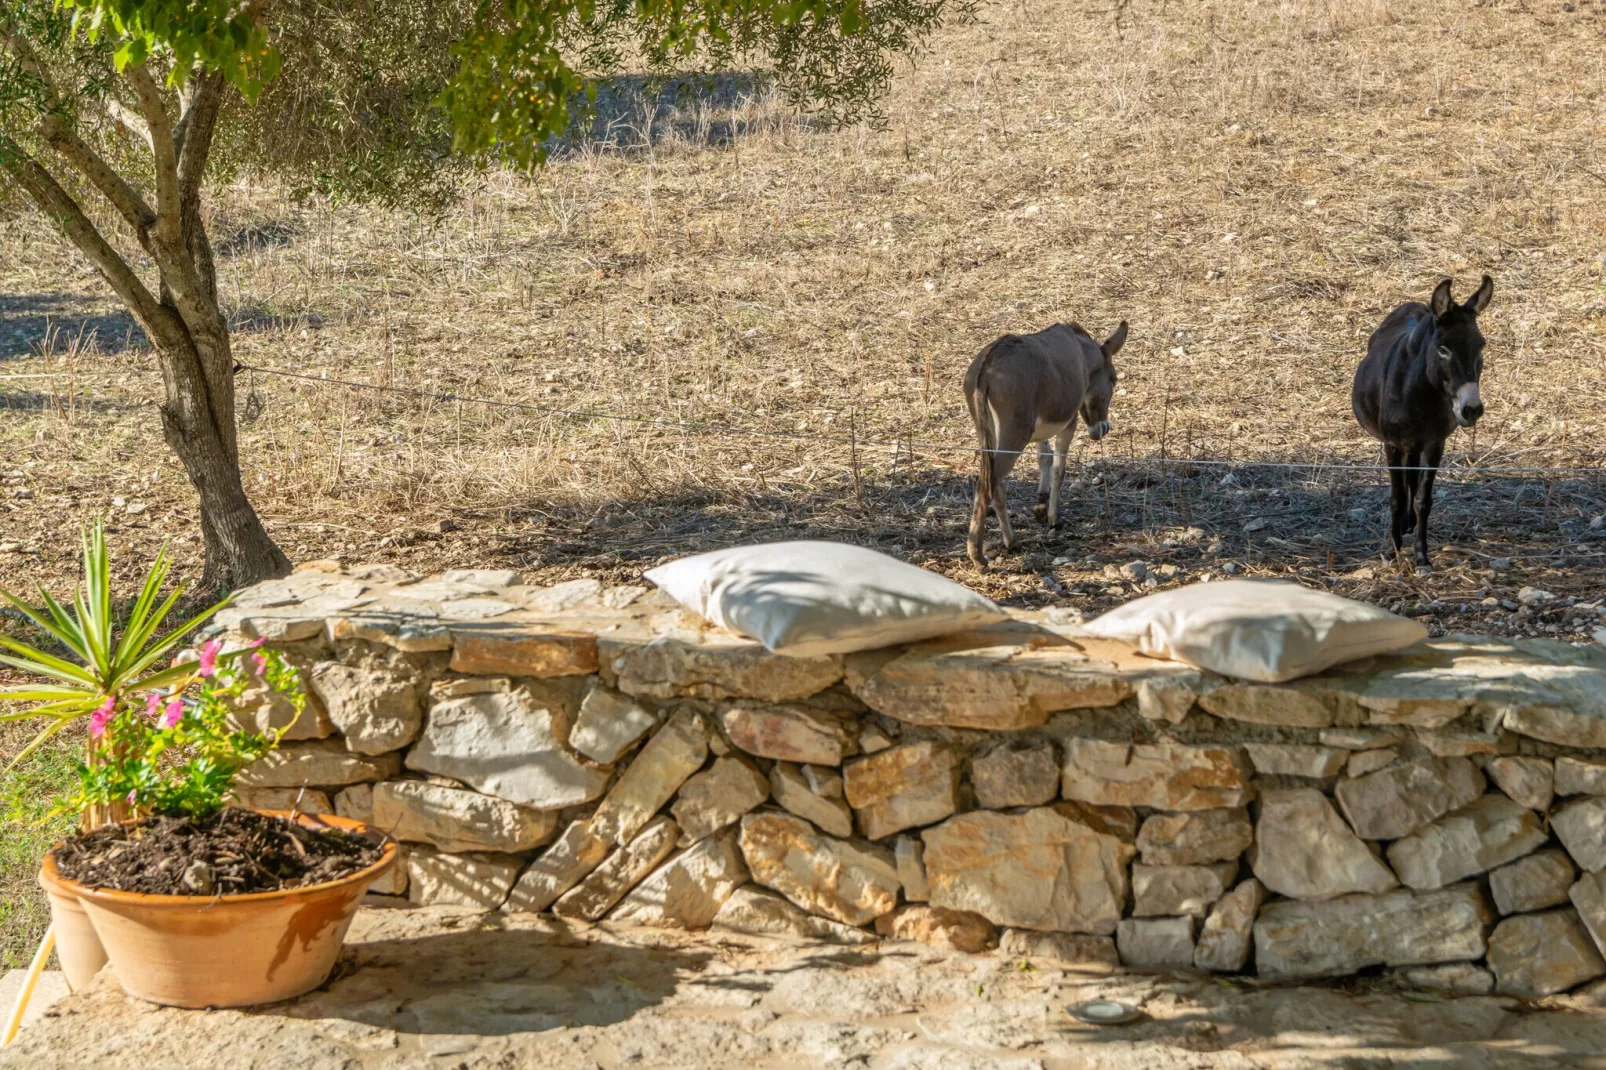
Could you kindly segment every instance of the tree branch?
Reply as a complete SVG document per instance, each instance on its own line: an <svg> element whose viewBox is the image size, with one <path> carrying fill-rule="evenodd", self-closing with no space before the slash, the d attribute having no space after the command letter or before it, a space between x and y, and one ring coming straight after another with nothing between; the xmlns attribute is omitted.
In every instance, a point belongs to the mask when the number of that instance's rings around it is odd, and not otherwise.
<svg viewBox="0 0 1606 1070"><path fill-rule="evenodd" d="M192 78L185 112L179 123L185 130L179 157L178 175L183 237L202 286L212 303L216 304L216 275L210 243L200 217L200 192L226 84L222 74L215 73L196 73Z"/></svg>
<svg viewBox="0 0 1606 1070"><path fill-rule="evenodd" d="M125 76L135 91L151 137L157 190L157 213L156 228L165 239L177 245L181 240L177 158L174 145L172 125L159 89L146 66L130 64L125 70Z"/></svg>
<svg viewBox="0 0 1606 1070"><path fill-rule="evenodd" d="M142 116L136 111L115 98L107 96L101 103L111 120L122 127L133 136L138 138L150 149L154 152L151 133Z"/></svg>
<svg viewBox="0 0 1606 1070"><path fill-rule="evenodd" d="M176 322L173 313L161 305L130 267L102 235L78 204L53 176L8 135L0 130L0 167L28 193L43 214L54 221L90 260L139 321L154 342L161 344L182 333L182 325Z"/></svg>

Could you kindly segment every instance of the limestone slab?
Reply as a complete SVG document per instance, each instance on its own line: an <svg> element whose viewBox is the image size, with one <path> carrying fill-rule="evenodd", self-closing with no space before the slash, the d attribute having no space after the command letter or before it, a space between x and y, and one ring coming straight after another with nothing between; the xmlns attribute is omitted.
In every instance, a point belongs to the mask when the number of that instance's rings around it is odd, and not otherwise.
<svg viewBox="0 0 1606 1070"><path fill-rule="evenodd" d="M1254 928L1256 970L1260 976L1279 980L1342 976L1373 965L1401 966L1479 959L1485 952L1485 932L1495 917L1477 884L1471 882L1429 892L1394 891L1376 895L1356 894L1322 902L1284 900L1267 903L1260 909Z"/></svg>
<svg viewBox="0 0 1606 1070"><path fill-rule="evenodd" d="M567 696L543 687L522 686L509 691L469 695L434 703L429 712L424 733L406 757L407 768L452 777L482 792L538 809L559 809L589 802L602 796L610 778L609 771L586 764L568 750L566 743L574 717Z"/></svg>
<svg viewBox="0 0 1606 1070"><path fill-rule="evenodd" d="M1493 758L1485 766L1486 772L1498 788L1520 805L1543 813L1548 811L1555 795L1554 766L1550 759L1534 757L1512 757Z"/></svg>
<svg viewBox="0 0 1606 1070"><path fill-rule="evenodd" d="M638 696L663 699L685 696L709 699L745 698L776 704L808 698L842 679L843 669L841 656L789 657L771 653L757 643L743 642L728 643L701 636L697 645L666 636L643 644L622 644L611 652L610 667L620 690Z"/></svg>
<svg viewBox="0 0 1606 1070"><path fill-rule="evenodd" d="M549 677L594 673L598 666L597 636L585 632L553 630L536 622L512 621L500 618L482 623L453 623L450 628L453 642L450 669L467 674L486 675L504 674L517 677Z"/></svg>
<svg viewBox="0 0 1606 1070"><path fill-rule="evenodd" d="M1128 887L1127 867L1136 849L1115 836L1098 831L1072 807L1043 807L1015 813L980 811L958 815L921 834L925 844L924 860L932 905L975 911L998 925L1047 931L1069 931L1110 934L1122 914Z"/></svg>
<svg viewBox="0 0 1606 1070"><path fill-rule="evenodd" d="M1496 976L1496 992L1524 999L1536 999L1562 992L1606 974L1606 962L1576 911L1571 907L1542 913L1518 915L1504 919L1489 936L1487 964Z"/></svg>
<svg viewBox="0 0 1606 1070"><path fill-rule="evenodd" d="M1314 789L1294 789L1263 792L1254 843L1247 856L1254 874L1269 890L1295 899L1324 900L1352 893L1378 893L1397 887L1397 880L1374 852L1341 820L1326 797Z"/></svg>
<svg viewBox="0 0 1606 1070"><path fill-rule="evenodd" d="M1558 848L1540 851L1493 870L1489 877L1491 892L1497 909L1504 915L1533 912L1567 903L1569 890L1577 877L1577 871L1566 852Z"/></svg>
<svg viewBox="0 0 1606 1070"><path fill-rule="evenodd" d="M1468 805L1482 795L1487 783L1476 765L1468 758L1434 758L1394 765L1364 777L1341 780L1334 790L1338 802L1355 833L1366 840L1389 840L1401 838L1446 813Z"/></svg>
<svg viewBox="0 0 1606 1070"><path fill-rule="evenodd" d="M1606 867L1606 797L1589 797L1563 805L1551 818L1552 830L1580 868L1593 873Z"/></svg>
<svg viewBox="0 0 1606 1070"><path fill-rule="evenodd" d="M235 794L241 807L256 810L291 811L308 814L328 814L337 812L327 793L321 790L296 788L241 788Z"/></svg>
<svg viewBox="0 0 1606 1070"><path fill-rule="evenodd" d="M1446 815L1394 842L1387 849L1389 864L1404 885L1419 889L1437 888L1489 870L1534 851L1549 839L1538 815L1499 793L1482 795L1470 805Z"/></svg>
<svg viewBox="0 0 1606 1070"><path fill-rule="evenodd" d="M997 930L988 920L978 914L919 904L901 906L891 913L876 919L875 927L878 934L889 939L918 942L929 946L972 954L980 953L996 946L998 942Z"/></svg>
<svg viewBox="0 0 1606 1070"><path fill-rule="evenodd" d="M691 776L680 788L671 810L687 842L699 840L734 823L768 799L770 794L769 779L745 760L735 756L717 758L707 770Z"/></svg>
<svg viewBox="0 0 1606 1070"><path fill-rule="evenodd" d="M417 739L422 725L422 711L413 679L407 671L397 668L361 668L334 662L319 662L309 673L309 686L345 739L348 749L365 754L379 754L403 749Z"/></svg>
<svg viewBox="0 0 1606 1070"><path fill-rule="evenodd" d="M1289 727L1323 728L1333 725L1335 716L1333 704L1322 692L1304 690L1298 687L1245 683L1232 683L1213 688L1200 696L1199 705L1208 712L1220 717L1253 723Z"/></svg>
<svg viewBox="0 0 1606 1070"><path fill-rule="evenodd" d="M1569 899L1601 954L1606 955L1606 874L1596 873L1585 873L1569 890Z"/></svg>
<svg viewBox="0 0 1606 1070"><path fill-rule="evenodd" d="M374 824L399 840L428 843L446 852L486 851L511 853L527 850L550 841L556 832L557 816L554 812L536 810L478 792L421 781L385 781L374 786L372 800Z"/></svg>
<svg viewBox="0 0 1606 1070"><path fill-rule="evenodd" d="M293 787L310 786L329 787L382 780L393 777L400 771L401 758L400 754L360 755L349 752L338 738L284 744L240 772L236 783L243 788Z"/></svg>
<svg viewBox="0 0 1606 1070"><path fill-rule="evenodd" d="M903 890L905 900L912 903L927 902L931 896L924 861L924 842L917 837L904 835L897 838L894 847L895 864Z"/></svg>
<svg viewBox="0 0 1606 1070"><path fill-rule="evenodd" d="M848 804L854 808L862 834L876 841L906 828L934 824L957 810L960 766L955 750L936 741L924 741L890 748L847 764L843 772L844 791Z"/></svg>
<svg viewBox="0 0 1606 1070"><path fill-rule="evenodd" d="M871 844L834 838L820 833L809 823L789 814L762 812L745 815L741 822L740 846L755 881L780 893L804 910L850 925L863 925L896 908L900 884L892 851Z"/></svg>
<svg viewBox="0 0 1606 1070"><path fill-rule="evenodd" d="M617 848L583 880L557 899L552 908L556 915L574 920L596 921L605 915L639 882L672 853L681 832L672 819L665 817L650 821L631 841Z"/></svg>
<svg viewBox="0 0 1606 1070"><path fill-rule="evenodd" d="M708 729L695 709L681 708L657 731L625 769L596 810L591 822L593 832L618 844L628 843L708 758Z"/></svg>
<svg viewBox="0 0 1606 1070"><path fill-rule="evenodd" d="M1569 755L1564 755L1557 758L1554 765L1554 789L1556 794L1564 796L1579 794L1606 795L1606 761Z"/></svg>
<svg viewBox="0 0 1606 1070"><path fill-rule="evenodd" d="M1145 864L1158 865L1192 865L1237 859L1253 843L1254 831L1247 810L1241 806L1176 813L1155 813L1146 818L1135 840Z"/></svg>
<svg viewBox="0 0 1606 1070"><path fill-rule="evenodd" d="M1196 944L1194 962L1196 968L1217 972L1235 972L1243 970L1247 964L1252 945L1254 920L1266 897L1266 890L1258 880L1252 877L1241 882L1217 901L1202 926Z"/></svg>
<svg viewBox="0 0 1606 1070"><path fill-rule="evenodd" d="M336 815L371 824L373 815L373 793L372 784L352 784L333 797Z"/></svg>
<svg viewBox="0 0 1606 1070"><path fill-rule="evenodd" d="M485 853L445 853L424 845L411 844L407 851L408 896L410 901L425 906L467 906L489 911L499 908L506 899L519 873L523 862L515 856Z"/></svg>
<svg viewBox="0 0 1606 1070"><path fill-rule="evenodd" d="M803 769L792 763L776 762L769 774L770 790L775 801L788 811L817 825L821 830L839 838L850 837L853 833L853 814L845 799L841 798L841 779L839 775L834 776L836 795L828 796L817 792Z"/></svg>
<svg viewBox="0 0 1606 1070"><path fill-rule="evenodd" d="M1055 799L1060 789L1061 765L1052 741L1043 740L1020 744L1007 742L982 755L972 757L970 779L979 806L990 809L1045 805Z"/></svg>
<svg viewBox="0 0 1606 1070"><path fill-rule="evenodd" d="M1168 917L1164 918L1125 918L1120 921L1116 935L1116 942L1121 962L1128 967L1143 969L1191 969L1194 963L1195 949L1194 933L1195 921L1194 917Z"/></svg>
<svg viewBox="0 0 1606 1070"><path fill-rule="evenodd" d="M1400 754L1395 747L1377 750L1355 751L1351 752L1345 767L1345 774L1350 777L1361 777L1380 770L1392 764Z"/></svg>
<svg viewBox="0 0 1606 1070"><path fill-rule="evenodd" d="M846 944L863 944L873 942L876 938L872 933L835 921L807 913L782 896L752 885L737 889L726 901L713 920L714 927L760 936L800 937Z"/></svg>
<svg viewBox="0 0 1606 1070"><path fill-rule="evenodd" d="M732 832L700 839L692 847L671 858L647 876L623 898L609 916L612 921L642 926L698 930L708 928L724 903L736 889L748 881L748 873L736 841L736 833Z"/></svg>
<svg viewBox="0 0 1606 1070"><path fill-rule="evenodd" d="M599 681L592 681L583 695L569 742L576 752L599 763L610 765L657 725L657 717L632 698L607 687Z"/></svg>
<svg viewBox="0 0 1606 1070"><path fill-rule="evenodd" d="M1181 866L1134 864L1131 871L1134 917L1178 916L1205 917L1213 905L1225 894L1238 870L1237 861L1205 865Z"/></svg>
<svg viewBox="0 0 1606 1070"><path fill-rule="evenodd" d="M1351 752L1337 748L1313 745L1246 743L1244 748L1257 773L1264 775L1287 775L1318 779L1335 776L1343 770Z"/></svg>
<svg viewBox="0 0 1606 1070"><path fill-rule="evenodd" d="M732 744L750 754L783 761L826 766L840 765L844 757L852 753L853 744L847 727L840 718L825 712L801 707L744 703L724 708L720 713L720 722Z"/></svg>
<svg viewBox="0 0 1606 1070"><path fill-rule="evenodd" d="M1400 976L1411 987L1466 996L1488 995L1494 991L1496 977L1487 969L1470 961L1423 966L1407 967L1400 971Z"/></svg>
<svg viewBox="0 0 1606 1070"><path fill-rule="evenodd" d="M1199 810L1243 805L1252 796L1249 765L1237 748L1187 745L1175 743L1134 744L1085 739L1066 740L1062 793L1065 798L1100 805L1138 806L1171 811Z"/></svg>
<svg viewBox="0 0 1606 1070"><path fill-rule="evenodd" d="M572 821L560 837L534 860L520 875L503 909L512 912L537 912L545 910L564 894L589 875L607 856L612 845L590 831L588 818Z"/></svg>
<svg viewBox="0 0 1606 1070"><path fill-rule="evenodd" d="M1079 972L1109 972L1120 965L1120 959L1114 940L1109 936L1060 932L1043 932L1020 929L1007 929L1000 939L999 954L1007 958L1038 958L1051 960L1069 967Z"/></svg>

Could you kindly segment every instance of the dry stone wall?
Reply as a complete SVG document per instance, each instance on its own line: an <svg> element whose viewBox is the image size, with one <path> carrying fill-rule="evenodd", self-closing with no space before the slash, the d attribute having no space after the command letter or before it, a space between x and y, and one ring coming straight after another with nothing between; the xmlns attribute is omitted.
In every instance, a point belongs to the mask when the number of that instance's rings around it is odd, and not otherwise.
<svg viewBox="0 0 1606 1070"><path fill-rule="evenodd" d="M393 567L319 563L245 591L214 625L231 643L262 639L287 653L310 681L310 705L279 751L245 773L240 794L249 806L335 812L369 821L403 842L406 864L380 892L422 903L552 913L572 921L799 934L852 944L889 937L1108 967L1203 970L1302 980L1393 967L1411 984L1538 998L1606 975L1606 651L1556 642L1454 637L1282 686L1229 680L1087 636L1052 610L942 640L855 655L787 659L710 628L654 590L581 581L536 588L509 571L467 570L421 579ZM289 709L249 696L239 716L260 726L284 725Z"/></svg>

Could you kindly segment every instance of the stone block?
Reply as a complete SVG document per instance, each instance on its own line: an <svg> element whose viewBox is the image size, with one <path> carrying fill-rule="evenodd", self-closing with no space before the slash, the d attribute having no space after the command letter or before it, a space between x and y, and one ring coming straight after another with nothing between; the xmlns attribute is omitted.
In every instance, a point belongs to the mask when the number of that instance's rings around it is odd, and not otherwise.
<svg viewBox="0 0 1606 1070"><path fill-rule="evenodd" d="M970 779L979 806L990 809L1003 809L1024 806L1039 806L1052 802L1059 794L1061 765L1052 742L1044 740L1020 744L1008 742L972 759Z"/></svg>
<svg viewBox="0 0 1606 1070"><path fill-rule="evenodd" d="M734 823L768 799L770 792L768 779L744 759L732 756L717 758L707 770L691 776L681 787L671 809L686 843L699 840Z"/></svg>
<svg viewBox="0 0 1606 1070"><path fill-rule="evenodd" d="M1489 761L1485 767L1486 772L1500 790L1520 805L1543 813L1548 812L1554 797L1554 768L1551 759L1531 757L1499 757Z"/></svg>
<svg viewBox="0 0 1606 1070"><path fill-rule="evenodd" d="M743 703L727 707L720 712L721 724L732 744L749 754L778 760L827 766L840 765L845 755L852 754L853 746L848 728L840 718L825 712L799 707Z"/></svg>
<svg viewBox="0 0 1606 1070"><path fill-rule="evenodd" d="M661 699L692 697L707 699L735 698L781 704L810 697L842 680L843 668L841 656L790 657L771 653L757 643L734 641L723 643L705 636L695 645L666 637L642 644L621 645L611 651L610 666L620 690L633 695Z"/></svg>
<svg viewBox="0 0 1606 1070"><path fill-rule="evenodd" d="M1286 980L1343 976L1374 965L1404 966L1479 959L1485 952L1485 932L1495 917L1477 884L1472 882L1430 892L1393 891L1377 895L1356 894L1321 902L1275 901L1263 905L1254 924L1256 972L1265 979Z"/></svg>
<svg viewBox="0 0 1606 1070"><path fill-rule="evenodd" d="M495 854L457 854L440 852L428 846L413 844L407 850L408 897L411 902L428 906L466 906L488 911L498 909L507 898L522 866L522 861L514 856Z"/></svg>
<svg viewBox="0 0 1606 1070"><path fill-rule="evenodd" d="M339 792L333 799L335 813L339 816L367 823L373 823L373 791L372 784L353 784Z"/></svg>
<svg viewBox="0 0 1606 1070"><path fill-rule="evenodd" d="M1562 992L1606 974L1606 962L1575 909L1565 908L1548 912L1513 916L1501 921L1489 937L1487 961L1496 978L1495 992L1523 999L1537 999Z"/></svg>
<svg viewBox="0 0 1606 1070"><path fill-rule="evenodd" d="M595 673L598 667L597 637L593 634L555 630L536 622L511 622L498 620L479 623L453 623L450 629L453 642L450 669L470 675L507 675L517 677L552 677Z"/></svg>
<svg viewBox="0 0 1606 1070"><path fill-rule="evenodd" d="M1405 836L1440 816L1470 804L1484 793L1486 778L1468 758L1433 758L1395 765L1360 778L1341 780L1335 790L1336 798L1351 826L1363 840L1392 840Z"/></svg>
<svg viewBox="0 0 1606 1070"><path fill-rule="evenodd" d="M1303 690L1297 687L1249 683L1232 683L1213 688L1200 696L1199 705L1214 716L1253 723L1287 727L1326 728L1334 723L1334 708L1319 692Z"/></svg>
<svg viewBox="0 0 1606 1070"><path fill-rule="evenodd" d="M382 780L393 777L400 771L401 756L397 754L367 756L350 753L339 738L284 744L240 772L236 782L240 788L298 788L306 785L329 787Z"/></svg>
<svg viewBox="0 0 1606 1070"><path fill-rule="evenodd" d="M1062 792L1065 798L1100 805L1138 806L1171 811L1200 810L1243 805L1252 796L1249 765L1237 748L1187 745L1174 743L1133 744L1074 738L1066 742Z"/></svg>
<svg viewBox="0 0 1606 1070"><path fill-rule="evenodd" d="M327 793L321 790L296 788L243 788L236 791L239 806L250 810L295 811L306 814L329 814L337 812Z"/></svg>
<svg viewBox="0 0 1606 1070"><path fill-rule="evenodd" d="M514 886L503 909L512 912L537 912L545 910L564 894L593 872L607 856L612 844L590 832L588 819L579 819L572 822L560 837L525 869Z"/></svg>
<svg viewBox="0 0 1606 1070"><path fill-rule="evenodd" d="M1565 805L1552 816L1551 828L1578 866L1585 871L1596 872L1606 867L1606 797L1589 797Z"/></svg>
<svg viewBox="0 0 1606 1070"><path fill-rule="evenodd" d="M1194 929L1195 919L1191 917L1168 917L1164 918L1125 918L1120 921L1116 935L1116 942L1121 962L1130 968L1169 970L1193 968L1195 952Z"/></svg>
<svg viewBox="0 0 1606 1070"><path fill-rule="evenodd" d="M1322 900L1352 893L1379 893L1398 886L1395 877L1367 844L1360 840L1340 818L1327 798L1314 788L1263 792L1255 840L1247 856L1255 876L1271 891L1297 899Z"/></svg>
<svg viewBox="0 0 1606 1070"><path fill-rule="evenodd" d="M1191 865L1238 859L1253 843L1254 831L1246 808L1236 807L1176 813L1155 813L1145 819L1135 841L1144 863L1152 865Z"/></svg>
<svg viewBox="0 0 1606 1070"><path fill-rule="evenodd" d="M775 801L788 811L813 823L826 832L839 838L851 837L853 830L853 814L845 800L841 796L841 776L813 778L829 789L834 786L836 795L830 796L816 792L803 769L819 767L802 767L786 762L776 762L769 773L770 791Z"/></svg>
<svg viewBox="0 0 1606 1070"><path fill-rule="evenodd" d="M1257 773L1265 776L1284 775L1319 779L1339 775L1350 756L1350 752L1337 748L1314 745L1247 743L1244 748Z"/></svg>
<svg viewBox="0 0 1606 1070"><path fill-rule="evenodd" d="M1494 990L1496 978L1490 971L1475 963L1466 962L1406 967L1399 972L1400 977L1409 987L1466 996L1490 995Z"/></svg>
<svg viewBox="0 0 1606 1070"><path fill-rule="evenodd" d="M1398 751L1395 747L1377 750L1357 751L1351 752L1345 767L1345 774L1352 778L1361 777L1380 770L1392 764L1398 758Z"/></svg>
<svg viewBox="0 0 1606 1070"><path fill-rule="evenodd" d="M440 579L448 583L457 583L489 591L518 585L521 581L520 573L514 570L484 569L449 569L442 573Z"/></svg>
<svg viewBox="0 0 1606 1070"><path fill-rule="evenodd" d="M1128 887L1127 866L1136 850L1117 837L1096 830L1072 807L1045 807L1014 813L979 811L956 816L922 834L925 845L924 858L932 905L977 912L998 925L1038 930L1111 934L1122 914Z"/></svg>
<svg viewBox="0 0 1606 1070"><path fill-rule="evenodd" d="M596 810L591 822L592 832L619 844L628 843L703 764L708 758L708 730L695 709L683 708L673 715L630 762Z"/></svg>
<svg viewBox="0 0 1606 1070"><path fill-rule="evenodd" d="M936 823L957 810L960 765L953 749L931 740L890 748L847 765L842 775L847 802L855 809L861 833L876 841L903 829Z"/></svg>
<svg viewBox="0 0 1606 1070"><path fill-rule="evenodd" d="M1569 899L1598 949L1606 956L1606 873L1585 873L1569 890Z"/></svg>
<svg viewBox="0 0 1606 1070"><path fill-rule="evenodd" d="M917 942L942 949L973 954L988 950L998 944L997 930L987 919L975 913L921 905L905 905L875 920L876 932L887 939Z"/></svg>
<svg viewBox="0 0 1606 1070"><path fill-rule="evenodd" d="M924 842L913 836L898 836L894 846L894 854L897 873L902 884L904 897L907 902L918 903L929 901L930 893L924 862Z"/></svg>
<svg viewBox="0 0 1606 1070"><path fill-rule="evenodd" d="M819 833L810 823L789 814L763 812L747 814L741 821L740 847L755 882L779 892L804 910L853 926L866 924L896 908L900 884L892 851L872 844L839 839Z"/></svg>
<svg viewBox="0 0 1606 1070"><path fill-rule="evenodd" d="M1569 890L1577 877L1577 871L1567 853L1557 847L1540 851L1493 870L1489 877L1491 891L1496 907L1502 915L1530 913L1567 903Z"/></svg>
<svg viewBox="0 0 1606 1070"><path fill-rule="evenodd" d="M1237 873L1238 863L1234 861L1208 865L1182 866L1133 864L1131 872L1134 905L1132 913L1135 917L1180 916L1203 918L1228 889Z"/></svg>
<svg viewBox="0 0 1606 1070"><path fill-rule="evenodd" d="M372 804L375 825L397 839L413 842L426 842L445 852L485 851L511 853L527 850L550 841L556 832L557 816L554 812L534 810L509 801L473 791L421 781L386 781L373 786Z"/></svg>
<svg viewBox="0 0 1606 1070"><path fill-rule="evenodd" d="M1418 889L1438 888L1477 875L1533 852L1549 839L1538 815L1499 793L1483 795L1470 805L1446 815L1394 842L1386 849L1390 866L1403 884Z"/></svg>
<svg viewBox="0 0 1606 1070"><path fill-rule="evenodd" d="M422 737L407 755L406 764L411 769L447 776L492 795L538 809L562 809L595 800L603 794L610 778L609 771L582 762L569 751L566 742L574 719L570 698L556 689L540 684L506 691L467 695L433 704Z"/></svg>
<svg viewBox="0 0 1606 1070"><path fill-rule="evenodd" d="M650 822L628 843L617 848L583 880L557 899L552 908L555 914L571 920L596 921L604 916L634 887L672 853L680 834L678 826L670 818L659 818Z"/></svg>
<svg viewBox="0 0 1606 1070"><path fill-rule="evenodd" d="M1120 965L1120 959L1114 940L1109 936L1062 932L1043 932L1019 929L1007 929L1000 940L999 954L1006 958L1037 958L1050 960L1080 972L1108 973Z"/></svg>
<svg viewBox="0 0 1606 1070"><path fill-rule="evenodd" d="M736 890L722 906L713 921L713 926L753 935L814 939L853 945L871 943L877 938L867 931L807 913L780 895L750 885Z"/></svg>
<svg viewBox="0 0 1606 1070"><path fill-rule="evenodd" d="M1606 761L1563 755L1556 759L1554 765L1554 790L1557 795L1565 796L1577 794L1606 795Z"/></svg>
<svg viewBox="0 0 1606 1070"><path fill-rule="evenodd" d="M405 748L417 739L422 726L422 713L414 681L407 670L393 667L367 668L326 661L315 664L308 675L310 689L326 710L331 721L343 735L348 749L362 754L380 754Z"/></svg>
<svg viewBox="0 0 1606 1070"><path fill-rule="evenodd" d="M671 858L647 876L622 899L609 917L613 921L643 926L698 930L708 928L725 902L736 889L747 882L748 874L733 832L701 838L692 847Z"/></svg>
<svg viewBox="0 0 1606 1070"><path fill-rule="evenodd" d="M657 725L657 717L633 699L594 680L589 684L580 704L579 712L569 738L570 746L580 754L602 764L611 764Z"/></svg>
<svg viewBox="0 0 1606 1070"><path fill-rule="evenodd" d="M1384 728L1352 727L1337 727L1321 731L1319 738L1322 745L1338 747L1354 751L1364 751L1396 747L1406 741L1406 729L1397 726Z"/></svg>
<svg viewBox="0 0 1606 1070"><path fill-rule="evenodd" d="M1253 925L1258 912L1266 897L1265 887L1256 879L1252 877L1243 881L1219 899L1202 926L1196 945L1194 961L1195 968L1217 972L1235 972L1243 970L1247 964L1252 945Z"/></svg>

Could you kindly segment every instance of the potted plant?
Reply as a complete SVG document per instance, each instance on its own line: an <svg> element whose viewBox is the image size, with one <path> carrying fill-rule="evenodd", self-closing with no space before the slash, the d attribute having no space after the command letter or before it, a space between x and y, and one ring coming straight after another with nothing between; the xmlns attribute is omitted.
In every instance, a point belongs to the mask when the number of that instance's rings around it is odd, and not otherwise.
<svg viewBox="0 0 1606 1070"><path fill-rule="evenodd" d="M181 641L220 607L215 605L161 638L155 637L181 594L159 595L170 567L163 549L122 623L111 612L109 559L99 526L84 541L84 585L69 610L41 591L44 606L36 611L5 591L0 596L69 654L66 658L0 635L0 663L45 678L46 683L0 688L0 699L31 704L3 718L42 717L49 722L17 761L71 722L87 717L89 743L77 790L63 805L83 815L80 833L54 846L43 861L40 880L50 897L57 950L71 986L80 988L109 957L126 992L154 1002L183 1007L243 1006L291 998L321 984L333 967L358 902L367 887L396 864L396 847L358 822L326 815L243 810L227 806L237 772L273 749L289 726L262 734L239 724L240 699L248 688L266 688L286 696L298 713L305 702L297 671L277 653L257 645L226 651L216 639L175 659Z"/></svg>

